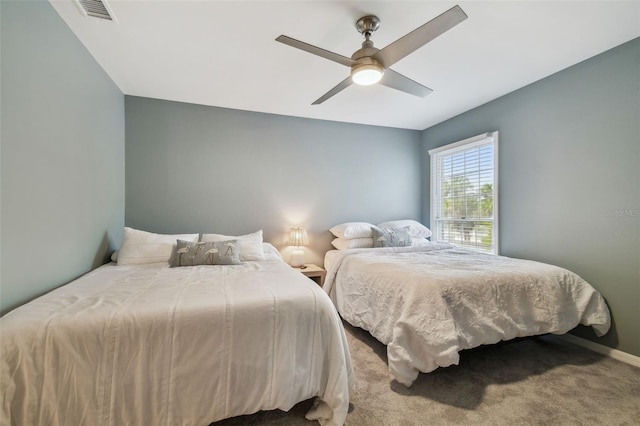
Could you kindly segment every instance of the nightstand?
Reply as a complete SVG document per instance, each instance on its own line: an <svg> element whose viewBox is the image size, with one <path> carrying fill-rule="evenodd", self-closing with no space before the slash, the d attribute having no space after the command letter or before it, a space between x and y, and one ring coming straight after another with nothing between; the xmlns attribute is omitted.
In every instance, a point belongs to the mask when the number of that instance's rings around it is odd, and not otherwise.
<svg viewBox="0 0 640 426"><path fill-rule="evenodd" d="M314 264L305 264L306 268L302 269L303 268L292 268L295 270L300 272L314 281L320 286L323 287L324 281L326 274L326 270Z"/></svg>

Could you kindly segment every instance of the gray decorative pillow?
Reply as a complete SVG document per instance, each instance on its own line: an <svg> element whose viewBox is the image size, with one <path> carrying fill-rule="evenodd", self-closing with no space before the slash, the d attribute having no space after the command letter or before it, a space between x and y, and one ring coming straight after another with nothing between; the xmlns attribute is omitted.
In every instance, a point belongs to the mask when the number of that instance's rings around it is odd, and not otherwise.
<svg viewBox="0 0 640 426"><path fill-rule="evenodd" d="M398 247L411 246L410 227L396 228L384 228L372 227L373 247Z"/></svg>
<svg viewBox="0 0 640 426"><path fill-rule="evenodd" d="M237 265L242 263L239 256L240 252L240 242L236 240L221 241L213 242L194 242L181 240L177 240L177 246L170 263L171 267L202 265Z"/></svg>

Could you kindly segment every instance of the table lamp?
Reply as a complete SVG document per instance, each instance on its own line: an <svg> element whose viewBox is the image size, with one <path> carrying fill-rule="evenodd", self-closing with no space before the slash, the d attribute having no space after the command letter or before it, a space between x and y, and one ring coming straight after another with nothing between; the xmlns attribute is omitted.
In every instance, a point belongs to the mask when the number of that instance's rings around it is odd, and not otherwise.
<svg viewBox="0 0 640 426"><path fill-rule="evenodd" d="M304 250L299 246L305 246L309 244L306 229L299 227L292 227L290 231L289 238L289 244L298 247L292 251L290 259L290 265L297 268L303 266L305 263L305 255Z"/></svg>

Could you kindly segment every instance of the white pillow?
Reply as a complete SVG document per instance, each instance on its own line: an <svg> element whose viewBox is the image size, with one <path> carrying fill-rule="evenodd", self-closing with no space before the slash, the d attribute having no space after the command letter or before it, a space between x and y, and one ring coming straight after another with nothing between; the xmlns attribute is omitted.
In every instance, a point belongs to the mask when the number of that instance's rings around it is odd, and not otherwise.
<svg viewBox="0 0 640 426"><path fill-rule="evenodd" d="M423 247L428 245L431 243L428 239L419 237L412 237L411 247Z"/></svg>
<svg viewBox="0 0 640 426"><path fill-rule="evenodd" d="M374 225L369 223L361 222L347 222L330 228L330 232L334 235L339 238L351 239L360 238L369 238L372 236L371 229Z"/></svg>
<svg viewBox="0 0 640 426"><path fill-rule="evenodd" d="M390 228L395 229L400 228L409 227L409 233L411 237L423 238L427 238L431 236L432 232L428 228L422 224L414 220L398 220L394 221L390 221L379 224L378 227L383 228Z"/></svg>
<svg viewBox="0 0 640 426"><path fill-rule="evenodd" d="M260 260L264 260L265 258L263 247L263 231L259 229L259 231L249 234L241 236L230 236L219 234L203 234L201 241L206 242L210 242L231 240L235 239L241 242L240 251L240 259L243 261Z"/></svg>
<svg viewBox="0 0 640 426"><path fill-rule="evenodd" d="M339 250L343 250L357 248L373 248L373 240L370 236L366 238L353 238L355 239L338 238L334 239L331 243L335 248Z"/></svg>
<svg viewBox="0 0 640 426"><path fill-rule="evenodd" d="M335 248L339 250L343 250L359 248L373 248L373 238L357 238L353 239L339 238L335 238L331 243ZM416 238L412 238L411 246L416 247L420 247L425 246L430 244L430 241L425 238L418 237Z"/></svg>
<svg viewBox="0 0 640 426"><path fill-rule="evenodd" d="M271 244L269 243L264 243L262 244L265 257L266 259L268 255L269 256L273 256L279 259L283 260L281 253Z"/></svg>
<svg viewBox="0 0 640 426"><path fill-rule="evenodd" d="M178 239L189 241L196 242L198 238L198 234L176 234L172 235L162 234L157 234L126 227L124 229L124 236L122 245L118 253L117 260L117 265L133 265L169 262L173 250L176 245Z"/></svg>

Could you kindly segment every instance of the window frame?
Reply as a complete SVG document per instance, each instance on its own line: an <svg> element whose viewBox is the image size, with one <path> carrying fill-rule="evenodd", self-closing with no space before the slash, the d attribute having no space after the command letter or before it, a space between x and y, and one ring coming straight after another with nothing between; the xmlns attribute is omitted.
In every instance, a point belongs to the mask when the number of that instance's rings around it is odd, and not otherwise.
<svg viewBox="0 0 640 426"><path fill-rule="evenodd" d="M492 229L492 240L493 254L498 255L499 251L499 191L498 180L499 166L498 162L499 154L499 131L492 131L436 148L429 150L430 160L430 226L433 233L432 240L438 242L438 241L449 242L446 240L439 240L440 230L438 227L436 213L435 209L437 205L442 205L442 199L438 200L439 194L438 187L440 179L437 175L437 160L443 155L447 155L454 154L459 151L466 151L475 147L487 144L487 140L492 139L489 143L493 145L493 208ZM464 245L462 247L481 252L490 253L490 252L478 250ZM454 242L450 242L454 245L460 246Z"/></svg>

